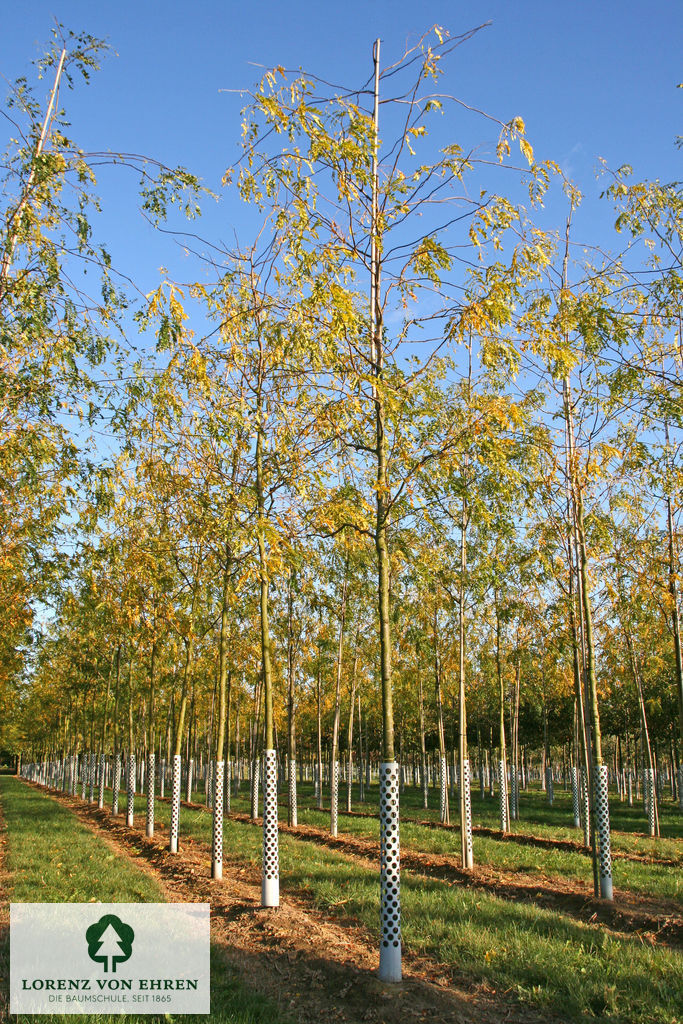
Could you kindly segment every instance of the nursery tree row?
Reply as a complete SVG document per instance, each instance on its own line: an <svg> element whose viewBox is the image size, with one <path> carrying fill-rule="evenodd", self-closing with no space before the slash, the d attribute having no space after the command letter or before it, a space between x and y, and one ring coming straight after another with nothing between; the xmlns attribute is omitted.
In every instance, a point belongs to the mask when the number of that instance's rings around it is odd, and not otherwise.
<svg viewBox="0 0 683 1024"><path fill-rule="evenodd" d="M220 878L220 814L244 759L264 772L264 905L278 905L276 773L287 772L291 821L296 819L297 760L330 789L331 829L337 829L339 760L379 770L383 905L380 976L400 980L399 790L406 780L426 787L432 760L439 768L442 819L449 817L447 780L456 781L463 867L472 867L470 786L496 775L503 833L520 811L520 787L538 766L547 785L558 767L571 773L576 817L594 854L597 895L612 898L608 785L644 771L652 820L663 776L682 807L683 699L679 613L681 472L681 191L679 183L633 182L628 168L604 170L602 202L612 210L613 245L586 243L580 192L552 160L538 161L519 115L506 120L476 113L449 93L449 56L469 38L433 29L402 55L383 61L376 41L366 84L343 88L277 67L259 82L243 113L241 158L223 176L220 207L227 227L239 205L243 236L230 250L203 237L197 244L195 275L181 282L166 276L137 302L95 237L94 168L104 159L71 143L59 107L66 86L93 68L101 45L85 36L58 41L41 66L55 81L45 109L21 81L12 95L12 116L21 127L3 165L0 463L3 538L0 577L6 611L0 654L3 748L34 762L110 756L145 763L148 781L169 765L177 804L182 761L214 765L214 875ZM178 205L191 217L212 200L193 173L111 153L107 159L141 172L140 202L147 216L173 230ZM154 785L148 785L147 833L154 830ZM84 271L100 275L95 297Z"/></svg>

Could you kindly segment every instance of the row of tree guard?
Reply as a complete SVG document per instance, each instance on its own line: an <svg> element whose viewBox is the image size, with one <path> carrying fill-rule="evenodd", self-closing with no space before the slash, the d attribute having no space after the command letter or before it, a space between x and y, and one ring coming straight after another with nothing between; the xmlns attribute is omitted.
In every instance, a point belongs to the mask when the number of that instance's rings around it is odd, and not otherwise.
<svg viewBox="0 0 683 1024"><path fill-rule="evenodd" d="M135 791L147 793L146 835L154 836L156 791L163 800L167 783L171 784L171 823L168 846L172 853L178 851L180 798L183 787L186 801L191 802L196 785L203 788L206 801L213 810L212 877L221 879L223 858L222 817L231 811L231 791L237 792L243 780L250 783L252 818L258 817L260 778L263 782L264 817L263 906L276 906L279 901L279 876L276 868L277 824L278 770L276 757L264 758L263 771L258 760L234 762L225 762L201 762L196 766L191 758L183 769L180 756L175 757L170 768L164 759L157 769L155 755L148 755L146 762L131 755L108 756L88 752L22 764L19 768L22 777L44 786L58 789L105 808L105 789L111 788L111 814L119 815L121 792L126 791L126 822L133 827ZM412 786L422 790L425 809L428 805L429 786L439 785L441 821L448 822L448 794L458 786L457 772L443 758L438 765L428 764L423 774L418 765L396 765L395 784L398 791L403 791L412 775ZM510 819L519 818L519 793L539 771L531 770L519 779L500 761L495 772L480 763L478 775L482 798L498 784L501 830L507 833ZM563 781L565 788L571 787L573 823L576 828L583 827L585 845L589 845L589 798L587 782L581 770L571 765L568 775L547 765L543 778L549 804L553 802L555 781ZM301 763L299 767L299 781L314 781L318 806L322 808L324 784L330 789L331 834L337 835L340 765ZM605 765L599 777L604 787L598 807L604 824L608 827L607 787L612 780L622 800L626 794L632 806L634 789L638 792L639 775L627 769L612 776ZM644 767L642 773L642 795L651 835L658 834L658 801L665 783L674 780L655 776L654 770ZM364 788L381 779L382 765L377 772L369 762L366 770L340 774L347 785L347 810L351 803L351 786L354 774L359 786L359 799L364 800ZM599 860L601 895L611 899L611 861L609 857L609 834L606 830ZM290 824L297 824L296 766L293 762L278 774L288 779ZM467 761L464 795L467 807L467 868L472 866L472 825L469 765ZM150 776L156 784L145 787Z"/></svg>

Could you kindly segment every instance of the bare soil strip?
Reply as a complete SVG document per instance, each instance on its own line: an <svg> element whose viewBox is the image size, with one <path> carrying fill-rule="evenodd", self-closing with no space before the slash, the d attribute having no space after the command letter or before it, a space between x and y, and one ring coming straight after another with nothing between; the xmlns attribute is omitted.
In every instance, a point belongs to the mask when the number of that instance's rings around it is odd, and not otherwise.
<svg viewBox="0 0 683 1024"><path fill-rule="evenodd" d="M468 986L466 977L457 977L449 967L423 957L404 954L404 983L399 986L383 985L376 976L378 962L377 939L356 923L330 918L298 897L286 894L278 910L263 910L260 905L260 885L251 866L225 860L228 870L222 883L209 879L208 846L185 838L181 852L173 856L167 849L166 829L159 828L160 835L148 840L141 830L128 828L123 819L52 790L48 794L72 810L80 821L108 840L119 854L145 861L161 882L169 900L212 903L212 941L219 945L246 985L270 997L298 1024L341 1021L362 1024L404 1024L413 1020L433 1024L542 1024L558 1024L567 1018L539 1014L519 1004L510 993L498 992L481 983Z"/></svg>
<svg viewBox="0 0 683 1024"><path fill-rule="evenodd" d="M615 902L596 899L589 884L556 876L548 877L539 874L528 881L518 873L478 865L471 871L464 870L449 856L402 849L401 853L402 868L417 874L449 882L456 882L487 891L500 898L523 902L533 902L538 906L571 916L590 924L599 924L624 935L638 935L643 941L665 945L675 948L683 948L683 916L677 903L615 889ZM379 869L379 847L375 841L345 833L334 838L327 830L311 825L301 825L293 829L281 821L279 825L281 833L334 849L361 860L374 869ZM239 822L253 825L260 824L261 819L253 820L249 815L234 812L225 816ZM211 813L205 805L183 802L183 806Z"/></svg>
<svg viewBox="0 0 683 1024"><path fill-rule="evenodd" d="M483 826L473 826L473 833L503 841L545 849L560 849L578 853L585 856L591 856L590 848L579 842L569 839L556 839L515 832L504 833L498 830ZM662 866L682 867L683 859L659 858L648 855L612 850L612 858ZM408 817L401 817L402 822L434 829L459 832L459 825L445 823ZM339 816L356 817L378 820L378 814L372 812L346 811L339 811ZM651 837L644 833L622 833L618 834L650 839ZM312 807L306 809L319 812L321 808ZM328 808L322 808L323 813L330 813Z"/></svg>

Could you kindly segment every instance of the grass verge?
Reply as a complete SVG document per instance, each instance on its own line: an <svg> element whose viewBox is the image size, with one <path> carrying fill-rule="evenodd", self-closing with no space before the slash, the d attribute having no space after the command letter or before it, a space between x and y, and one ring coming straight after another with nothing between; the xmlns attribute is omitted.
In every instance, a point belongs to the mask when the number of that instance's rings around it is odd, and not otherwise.
<svg viewBox="0 0 683 1024"><path fill-rule="evenodd" d="M0 776L0 799L4 820L5 869L9 872L8 902L165 902L163 892L155 877L115 852L55 800L9 776ZM211 1015L192 1015L194 1021L226 1024L287 1024L273 1003L247 990L216 947L211 948ZM151 1024L156 1021L186 1021L186 1016L79 1014L79 1019L90 1024L134 1024ZM15 1015L12 1021L26 1024L63 1020L63 1015ZM3 977L9 979L8 936L6 926L0 955Z"/></svg>

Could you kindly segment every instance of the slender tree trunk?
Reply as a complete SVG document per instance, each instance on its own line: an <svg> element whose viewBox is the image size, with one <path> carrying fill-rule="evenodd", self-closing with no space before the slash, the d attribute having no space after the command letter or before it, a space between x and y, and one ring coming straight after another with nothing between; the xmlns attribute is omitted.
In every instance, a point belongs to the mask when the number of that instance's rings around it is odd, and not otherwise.
<svg viewBox="0 0 683 1024"><path fill-rule="evenodd" d="M132 677L133 657L132 650L129 656L128 679L128 746L127 785L127 827L133 827L134 819L135 773L134 730L133 703L133 686Z"/></svg>
<svg viewBox="0 0 683 1024"><path fill-rule="evenodd" d="M465 581L467 564L466 551L466 535L468 520L466 500L463 496L461 516L460 584L459 597L459 675L458 708L458 756L460 784L459 789L459 796L461 847L461 864L466 869L471 869L473 865L473 853L471 823L471 807L469 803L469 787L468 782L469 766L467 762L467 726L465 680Z"/></svg>
<svg viewBox="0 0 683 1024"><path fill-rule="evenodd" d="M319 810L323 810L323 779L322 756L322 710L321 706L322 696L322 672L320 664L318 666L316 691L317 703L317 763L316 767L317 779L317 805Z"/></svg>
<svg viewBox="0 0 683 1024"><path fill-rule="evenodd" d="M441 674L439 652L439 643L437 617L438 611L435 606L433 624L434 646L434 672L435 700L437 716L437 725L439 745L440 810L440 819L442 823L450 823L448 786L447 788L447 759L441 686Z"/></svg>
<svg viewBox="0 0 683 1024"><path fill-rule="evenodd" d="M295 828L298 823L298 814L296 780L296 715L295 692L295 652L293 622L294 589L294 572L290 569L288 579L288 798L288 824Z"/></svg>
<svg viewBox="0 0 683 1024"><path fill-rule="evenodd" d="M645 770L649 773L645 787L646 807L648 815L649 832L651 836L660 836L658 805L658 801L655 783L656 776L655 763L648 725L646 708L642 685L642 681L634 650L629 627L623 627L626 640L632 677L637 691L641 720L643 759L647 766Z"/></svg>
<svg viewBox="0 0 683 1024"><path fill-rule="evenodd" d="M612 884L609 809L607 786L607 769L603 762L595 660L589 573L584 518L583 486L579 477L574 439L572 410L569 380L564 378L564 402L567 431L569 477L572 500L574 533L578 563L579 598L581 605L585 655L588 711L591 728L591 749L593 761L592 799L593 825L593 843L599 865L599 893L602 898L612 900Z"/></svg>
<svg viewBox="0 0 683 1024"><path fill-rule="evenodd" d="M496 658L499 706L499 803L501 832L506 835L509 831L509 806L507 786L507 762L505 728L505 700L504 681L502 669L501 644L501 626L498 590L494 590L494 601L496 620Z"/></svg>
<svg viewBox="0 0 683 1024"><path fill-rule="evenodd" d="M266 521L264 447L266 439L264 398L263 393L265 373L264 339L261 325L257 321L258 361L258 372L256 396L256 474L257 536L259 563L261 647L261 668L264 692L264 712L265 744L263 769L264 773L263 844L262 871L262 906L279 907L279 866L277 800L277 757L274 745L273 694L273 681L269 619L269 572L266 545Z"/></svg>
<svg viewBox="0 0 683 1024"><path fill-rule="evenodd" d="M182 678L180 703L173 747L172 771L171 820L169 831L169 852L178 853L180 801L181 791L181 753L185 729L185 721L188 704L189 683L192 672L194 653L194 638L193 625L197 588L195 587L190 618L190 627L188 636L185 641L185 659ZM191 781L192 767L189 755L189 728L186 744L187 779L188 799L191 800Z"/></svg>
<svg viewBox="0 0 683 1024"><path fill-rule="evenodd" d="M219 646L218 701L216 749L213 788L212 851L212 878L219 881L223 875L223 797L225 756L225 734L227 711L228 643L229 635L229 626L228 613L230 581L230 573L232 566L232 551L229 542L226 546L224 568Z"/></svg>
<svg viewBox="0 0 683 1024"><path fill-rule="evenodd" d="M98 774L98 808L103 810L104 804L105 774L105 758L107 718L112 676L114 669L114 664L117 659L117 654L115 650L112 656L110 668L107 679L107 684L104 705L102 715L102 722L99 759Z"/></svg>
<svg viewBox="0 0 683 1024"><path fill-rule="evenodd" d="M57 63L54 81L40 133L34 150L32 164L17 207L7 221L7 226L5 246L0 267L0 304L4 301L13 258L21 223L22 215L29 201L35 179L38 159L43 151L53 117L67 50L63 48Z"/></svg>
<svg viewBox="0 0 683 1024"><path fill-rule="evenodd" d="M341 704L341 684L343 664L344 631L345 627L347 599L349 558L347 553L345 564L340 603L339 633L336 666L335 697L332 739L330 759L330 793L331 797L330 812L330 830L332 835L336 837L338 830L339 760L338 748L339 744L339 731Z"/></svg>
<svg viewBox="0 0 683 1024"><path fill-rule="evenodd" d="M518 820L519 816L519 723L521 676L521 656L518 651L516 663L514 692L512 714L511 743L512 747L511 756L512 797L511 806L511 815L513 820Z"/></svg>
<svg viewBox="0 0 683 1024"><path fill-rule="evenodd" d="M668 492L666 497L667 515L668 557L668 586L671 604L671 616L674 647L675 669L678 702L679 724L679 746L681 760L678 767L678 788L679 808L683 813L683 659L681 642L680 613L677 578L679 570L676 553L674 527L671 496ZM670 445L668 421L665 421L665 433L667 452L667 461L670 461Z"/></svg>
<svg viewBox="0 0 683 1024"><path fill-rule="evenodd" d="M419 653L419 644L416 642L416 667L418 678L419 712L420 726L421 775L421 780L423 795L423 805L424 809L428 809L428 778L426 745L425 728L424 705L422 676L420 668Z"/></svg>
<svg viewBox="0 0 683 1024"><path fill-rule="evenodd" d="M374 67L374 87L372 185L372 204L370 234L371 256L370 305L370 357L373 381L372 393L375 423L376 511L374 536L377 559L377 590L378 598L382 716L382 762L380 766L380 843L381 933L379 977L384 982L400 982L401 973L399 797L398 772L394 752L394 741L390 599L390 556L388 540L391 500L387 466L386 414L384 394L383 318L381 296L381 227L378 211L379 73L380 40L376 39L373 53Z"/></svg>
<svg viewBox="0 0 683 1024"><path fill-rule="evenodd" d="M361 705L361 696L358 692L357 705L358 703L358 733L359 755L359 801L364 804L365 801L365 756L363 740Z"/></svg>
<svg viewBox="0 0 683 1024"><path fill-rule="evenodd" d="M347 794L346 805L347 813L351 813L352 807L353 760L353 728L355 704L356 683L358 660L359 655L358 650L360 635L360 625L357 631L350 687L350 697L349 714L347 728Z"/></svg>

